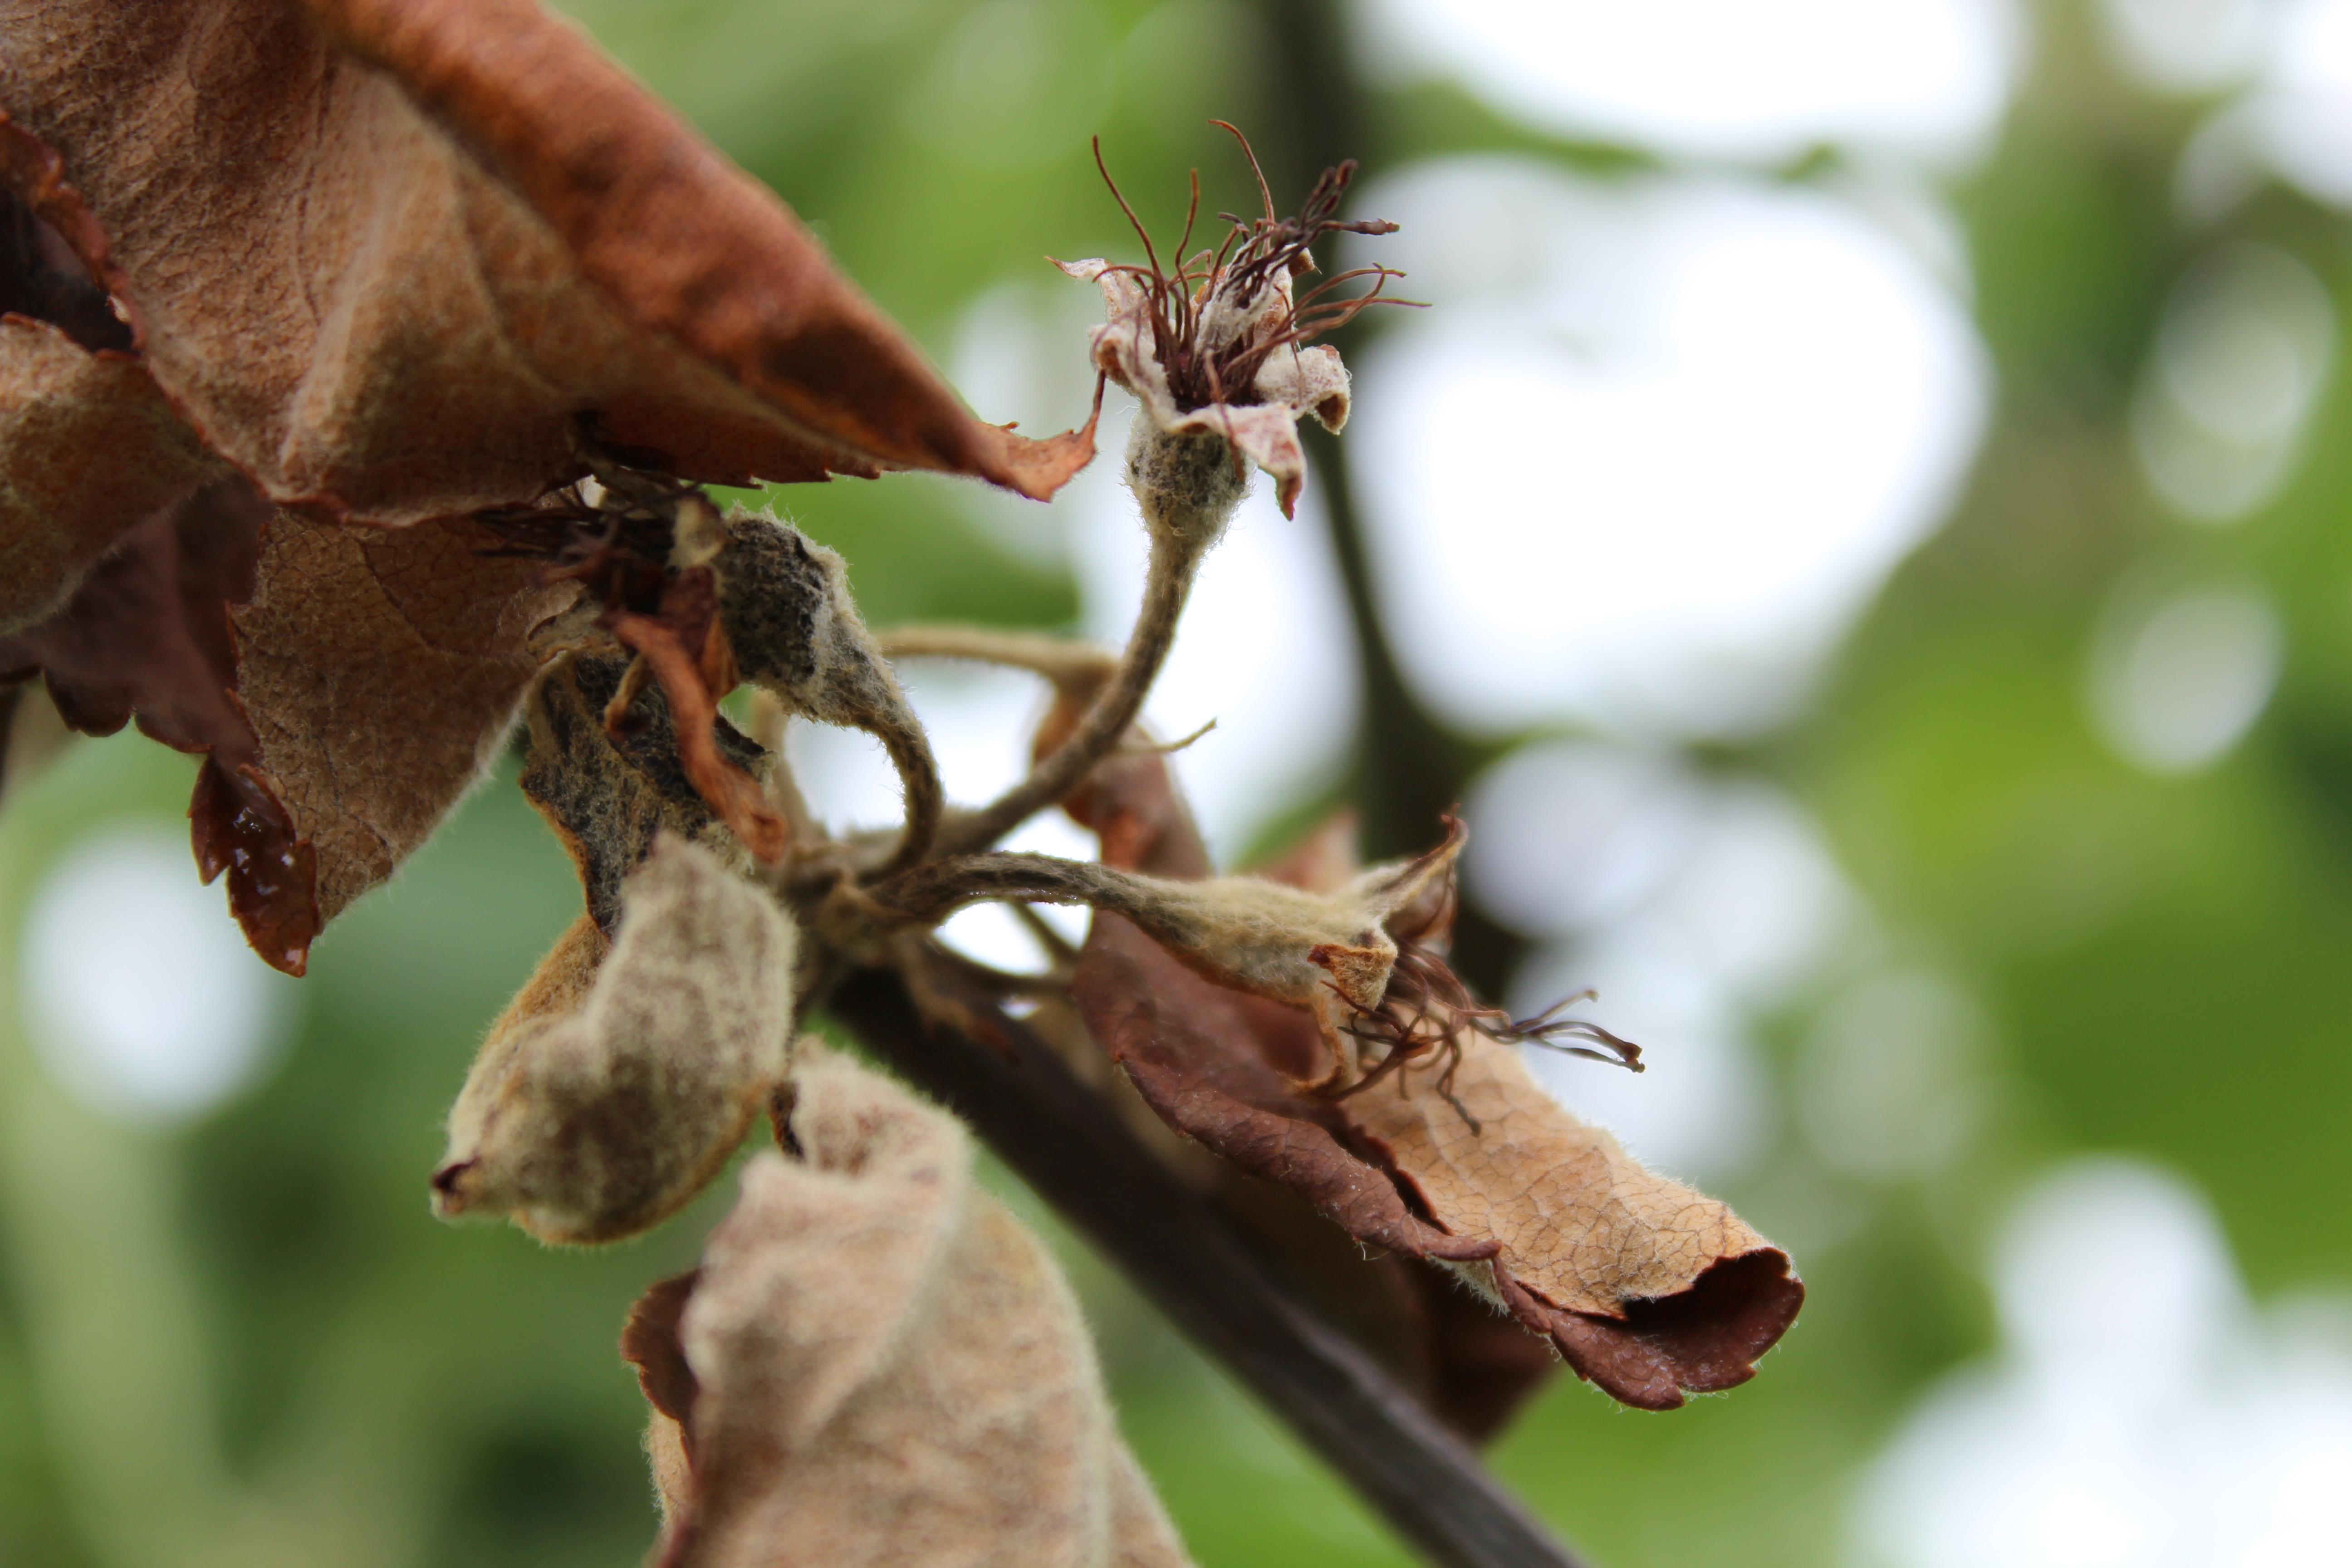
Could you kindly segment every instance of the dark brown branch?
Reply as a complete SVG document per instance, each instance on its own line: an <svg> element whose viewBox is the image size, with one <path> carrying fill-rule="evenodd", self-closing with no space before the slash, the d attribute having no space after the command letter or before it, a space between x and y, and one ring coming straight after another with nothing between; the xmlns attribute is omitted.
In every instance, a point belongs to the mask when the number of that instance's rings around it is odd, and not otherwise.
<svg viewBox="0 0 2352 1568"><path fill-rule="evenodd" d="M1439 1568L1576 1568L1578 1561L1446 1430L1352 1342L1325 1324L1283 1287L1226 1222L1123 1131L1110 1106L1078 1079L1047 1045L984 999L959 995L987 1039L926 1027L896 974L866 969L851 973L832 995L828 1008L870 1050L967 1121L1021 1176L1118 1266L1185 1333L1240 1378L1406 1540Z"/></svg>

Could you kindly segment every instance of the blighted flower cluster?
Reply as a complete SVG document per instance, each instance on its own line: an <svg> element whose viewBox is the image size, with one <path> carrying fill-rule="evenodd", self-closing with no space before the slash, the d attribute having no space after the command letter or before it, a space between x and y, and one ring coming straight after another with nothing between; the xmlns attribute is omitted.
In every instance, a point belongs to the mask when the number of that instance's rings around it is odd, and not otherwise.
<svg viewBox="0 0 2352 1568"><path fill-rule="evenodd" d="M320 930L422 843L520 724L522 789L573 858L583 910L483 1041L428 1186L436 1214L506 1220L554 1245L612 1243L673 1216L766 1129L699 1270L648 1292L625 1340L648 1398L669 1568L826 1563L1181 1564L1184 1553L1114 1427L1068 1288L1035 1240L972 1184L963 1129L805 1035L848 974L888 970L938 1029L972 1036L969 996L1013 1000L1154 1131L1203 1191L1247 1177L1250 1206L1342 1320L1370 1293L1413 1300L1426 1343L1387 1348L1461 1431L1487 1432L1558 1356L1623 1402L1655 1409L1746 1380L1802 1300L1787 1258L1719 1204L1650 1173L1541 1092L1514 1047L1532 1042L1640 1068L1633 1046L1561 1009L1520 1021L1475 1000L1445 962L1460 824L1415 858L1360 870L1334 829L1312 854L1253 875L1215 875L1156 744L1138 726L1200 568L1261 469L1288 511L1307 478L1297 422L1346 423L1349 372L1319 335L1384 299L1385 268L1312 282L1321 241L1393 226L1339 216L1354 165L1329 170L1295 217L1232 218L1220 246L1192 249L1199 192L1171 259L1066 264L1106 300L1090 360L1139 403L1125 467L1150 544L1140 612L1119 651L958 627L868 631L841 557L775 517L719 510L699 486L929 467L1045 498L1092 455L1094 425L1034 443L974 419L775 200L698 143L583 40L534 7L312 0L274 29L173 0L86 7L76 59L149 61L119 81L64 80L1 58L0 174L11 193L8 299L50 302L0 324L0 560L10 562L0 675L42 674L61 716L98 733L129 721L205 759L193 811L199 856L268 961L298 974ZM1034 671L1056 693L1027 776L990 803L951 805L893 657L973 658ZM879 740L903 784L904 823L887 834L829 836L802 802L781 742L791 722L852 726ZM285 141L257 202L184 139L133 145L141 108L191 79ZM1040 977L988 971L938 942L940 921L981 900L1088 908L1090 932ZM997 850L1007 833L1058 808L1097 836L1090 862ZM215 233L219 210L303 212L309 197L382 221ZM138 510L46 458L60 444L119 458ZM215 311L232 279L271 322L343 321L342 336L236 330ZM596 104L600 150L584 162L554 105ZM536 61L530 94L481 72L489 58ZM444 273L448 258L530 288L486 290ZM748 731L720 705L751 686Z"/></svg>

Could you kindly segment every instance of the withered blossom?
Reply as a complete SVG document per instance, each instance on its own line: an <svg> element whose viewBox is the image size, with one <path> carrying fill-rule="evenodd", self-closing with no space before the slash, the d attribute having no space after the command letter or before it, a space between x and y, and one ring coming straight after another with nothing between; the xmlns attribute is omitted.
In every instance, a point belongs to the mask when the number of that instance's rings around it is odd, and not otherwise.
<svg viewBox="0 0 2352 1568"><path fill-rule="evenodd" d="M1248 155L1264 203L1264 216L1249 221L1223 214L1231 230L1220 247L1188 253L1200 202L1197 174L1171 272L1163 269L1150 236L1122 195L1118 197L1147 254L1142 267L1095 258L1057 264L1071 277L1099 284L1108 320L1089 331L1090 353L1098 373L1136 395L1151 429L1167 436L1214 436L1275 479L1281 509L1290 515L1304 485L1306 460L1295 430L1297 419L1310 414L1335 434L1345 425L1350 407L1350 378L1335 348L1313 342L1374 303L1399 303L1380 292L1396 271L1380 267L1352 268L1297 294L1296 281L1316 271L1311 247L1332 234L1382 235L1398 228L1385 220L1343 220L1335 216L1358 168L1352 159L1325 173L1296 217L1278 217L1254 153ZM1363 295L1345 295L1345 286L1368 276L1374 283Z"/></svg>

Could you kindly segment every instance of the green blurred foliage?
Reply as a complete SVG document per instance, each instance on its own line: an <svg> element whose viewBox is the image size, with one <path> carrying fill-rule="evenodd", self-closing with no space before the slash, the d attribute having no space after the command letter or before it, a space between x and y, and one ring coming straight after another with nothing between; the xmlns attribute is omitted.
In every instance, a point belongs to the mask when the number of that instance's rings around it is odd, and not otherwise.
<svg viewBox="0 0 2352 1568"><path fill-rule="evenodd" d="M2069 1150L2138 1151L2182 1170L2211 1194L2256 1290L2346 1284L2352 1265L2343 1114L2352 1096L2352 378L2337 377L2294 480L2256 516L2229 530L2191 530L2166 518L2134 462L2125 419L2167 293L2192 258L2230 235L2261 237L2303 258L2340 299L2352 285L2342 219L2276 189L2194 235L2173 215L2172 172L2194 116L2120 82L2074 3L2038 6L2035 60L1997 155L1952 193L1969 240L1978 321L2000 377L1996 419L1956 515L1895 576L1805 720L1724 761L1764 770L1820 813L1843 863L1889 927L1976 988L2003 1042L1996 1107L1965 1161L1925 1183L1874 1188L1830 1175L1791 1131L1732 1199L1799 1251L1812 1296L1802 1321L1752 1385L1667 1416L1633 1415L1563 1378L1494 1449L1496 1468L1571 1539L1617 1568L1806 1565L1833 1559L1852 1477L1926 1383L1989 1343L1990 1313L1975 1268L1990 1222L2021 1180ZM643 1243L590 1254L545 1251L509 1230L438 1226L424 1202L440 1121L481 1029L577 907L566 863L506 772L485 787L396 882L346 916L319 946L294 1044L266 1083L194 1129L164 1135L107 1126L47 1083L25 1051L13 979L0 983L0 1562L53 1568L629 1564L651 1538L655 1518L636 1446L642 1408L613 1342L634 1293L691 1259L730 1184ZM1259 124L1291 84L1264 16L1232 0L576 0L570 12L812 223L856 278L944 360L964 306L1003 279L1056 281L1040 258L1123 252L1129 240L1086 150L1094 132L1149 221L1176 223L1187 168L1201 166L1207 211L1254 204L1216 116ZM1026 1196L996 1180L1061 1247L1090 1306L1129 1435L1204 1565L1399 1563L1406 1557L1335 1481ZM2287 620L2286 673L2270 711L2229 761L2188 779L2151 779L2105 752L2084 719L2085 650L2118 583L2220 574L2260 581ZM900 479L805 488L769 498L846 554L868 616L1069 625L1074 584L993 543L951 485ZM13 954L30 891L77 836L122 816L177 822L190 764L130 735L73 746L0 816L0 951ZM1546 142L1444 88L1366 95L1383 166L1431 153L1507 146L1602 172L1646 165L1637 152ZM1801 1003L1769 1031L1784 1070L1809 1016Z"/></svg>

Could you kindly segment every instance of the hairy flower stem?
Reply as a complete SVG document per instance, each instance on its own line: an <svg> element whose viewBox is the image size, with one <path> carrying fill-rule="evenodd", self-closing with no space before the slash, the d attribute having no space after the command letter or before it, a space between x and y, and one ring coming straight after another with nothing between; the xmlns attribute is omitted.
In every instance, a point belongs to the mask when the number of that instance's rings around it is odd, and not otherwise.
<svg viewBox="0 0 2352 1568"><path fill-rule="evenodd" d="M885 716L864 727L881 741L901 781L905 805L905 825L898 847L876 875L888 877L920 863L932 848L944 815L944 789L926 733L911 710L902 704L900 711Z"/></svg>
<svg viewBox="0 0 2352 1568"><path fill-rule="evenodd" d="M885 656L895 661L911 658L958 659L1027 671L1045 679L1059 690L1085 696L1098 690L1118 670L1121 658L1117 652L1090 642L1033 633L1005 631L989 627L956 626L912 626L894 629L877 637Z"/></svg>
<svg viewBox="0 0 2352 1568"><path fill-rule="evenodd" d="M941 855L968 854L984 847L1076 788L1092 769L1114 751L1134 721L1165 661L1201 562L1218 539L1247 489L1248 477L1229 442L1215 434L1163 432L1146 415L1136 418L1128 456L1128 480L1138 498L1150 538L1150 555L1141 610L1112 679L1069 736L1018 784L989 805L947 824L937 839Z"/></svg>
<svg viewBox="0 0 2352 1568"><path fill-rule="evenodd" d="M877 889L877 899L914 924L932 925L969 904L994 900L1092 907L1131 915L1137 911L1142 879L1097 864L1032 853L991 852L936 860L909 873L887 890Z"/></svg>

